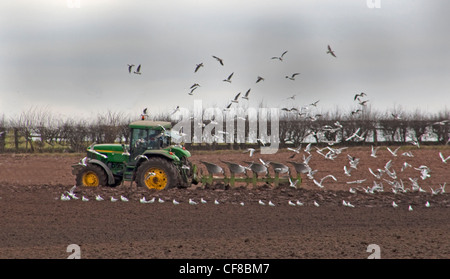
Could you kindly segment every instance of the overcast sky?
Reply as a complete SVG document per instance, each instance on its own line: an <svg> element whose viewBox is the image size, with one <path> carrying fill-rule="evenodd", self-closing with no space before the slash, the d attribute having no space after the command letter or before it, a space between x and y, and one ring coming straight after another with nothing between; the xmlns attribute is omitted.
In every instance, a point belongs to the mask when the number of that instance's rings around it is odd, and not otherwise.
<svg viewBox="0 0 450 279"><path fill-rule="evenodd" d="M73 117L88 117L109 110L138 115L147 106L151 114L169 113L177 106L191 108L196 100L202 100L204 108L216 106L225 107L238 92L244 93L251 87L249 100L240 99L240 105L256 107L262 103L264 107L301 106L319 100L318 106L322 112L333 110L350 111L358 106L353 97L356 93L365 92L373 109L383 111L397 107L407 110L419 109L425 112L444 110L450 101L450 0L381 0L381 8L369 8L366 0L270 0L81 0L79 9L76 0L5 0L0 2L0 115L11 117L34 106L44 107L56 114ZM141 75L129 74L127 64L142 64ZM302 73L293 81L284 77L296 72ZM189 96L190 86L195 83L202 85ZM337 58L326 53L328 45L332 46ZM288 50L282 61L270 59L281 54ZM231 84L222 81L234 72ZM223 58L224 66L214 59L212 55ZM196 74L194 70L198 63L205 64ZM265 77L264 81L256 83L257 76ZM295 101L286 99L295 94Z"/></svg>

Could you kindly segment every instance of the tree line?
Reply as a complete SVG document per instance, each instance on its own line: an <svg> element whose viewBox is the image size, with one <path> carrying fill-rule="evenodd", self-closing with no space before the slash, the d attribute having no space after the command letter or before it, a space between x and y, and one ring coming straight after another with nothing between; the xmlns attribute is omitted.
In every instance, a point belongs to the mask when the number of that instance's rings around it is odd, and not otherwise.
<svg viewBox="0 0 450 279"><path fill-rule="evenodd" d="M375 112L370 109L365 109L355 114L336 111L304 115L295 110L291 111L280 111L279 120L279 147L296 146L306 142L311 142L321 144L361 145L368 144L378 145L427 144L448 144L450 137L450 114L448 110L439 111L433 114L426 114L419 111L410 112L398 111ZM99 114L92 119L79 119L58 117L53 114L49 110L35 107L21 113L18 117L8 118L0 115L0 152L84 152L87 146L93 143L128 143L130 138L129 123L141 118L140 114L132 116L120 112L108 111ZM209 144L199 144L187 143L186 148L191 149L213 149L234 148L239 149L257 145L262 143L252 143L246 142L220 144L216 142ZM150 120L169 121L176 124L171 118L171 114L150 116ZM201 124L208 125L212 120L204 120ZM192 133L197 123L191 122ZM268 134L270 135L270 124L268 124ZM245 127L248 133L248 120ZM222 132L233 133L237 131L227 131Z"/></svg>

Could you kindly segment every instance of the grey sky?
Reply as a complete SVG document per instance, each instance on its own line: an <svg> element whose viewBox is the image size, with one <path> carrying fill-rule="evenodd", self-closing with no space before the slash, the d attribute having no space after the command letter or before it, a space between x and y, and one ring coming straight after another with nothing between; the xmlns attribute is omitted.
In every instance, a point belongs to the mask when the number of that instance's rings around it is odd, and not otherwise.
<svg viewBox="0 0 450 279"><path fill-rule="evenodd" d="M347 111L357 106L352 97L357 93L364 91L373 109L383 111L398 106L408 111L418 109L428 113L445 109L450 102L450 18L450 2L445 0L381 0L381 9L369 9L365 0L316 1L284 0L271 1L257 0L150 0L135 1L103 0L80 0L81 8L69 8L67 0L9 0L0 3L0 115L13 116L33 106L46 107L56 113L73 117L88 117L109 110L138 115L145 106L152 114L167 113L178 105L188 108L193 107L194 99L203 100L203 107L214 106L225 107L238 92L244 93L251 87L250 99L246 105L257 106L262 102L265 107L300 106L319 100L319 110L337 109ZM128 74L127 63L142 64L142 75ZM194 82L201 85L192 96L188 96L189 88ZM283 62L270 59L286 50L288 51ZM337 59L325 53L328 43L335 50ZM284 77L295 72L301 73L294 82ZM234 71L231 84L221 81ZM225 66L221 66L211 55L223 58ZM195 65L202 62L205 66L194 74ZM259 75L265 78L264 82L254 83ZM295 102L285 98L296 94Z"/></svg>

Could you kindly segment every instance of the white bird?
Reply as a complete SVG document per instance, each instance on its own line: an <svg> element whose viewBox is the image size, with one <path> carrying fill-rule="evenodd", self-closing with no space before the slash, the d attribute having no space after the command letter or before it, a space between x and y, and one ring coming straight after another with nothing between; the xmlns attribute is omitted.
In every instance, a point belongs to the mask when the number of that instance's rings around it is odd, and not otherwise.
<svg viewBox="0 0 450 279"><path fill-rule="evenodd" d="M317 207L319 207L319 204L315 201L312 203Z"/></svg>
<svg viewBox="0 0 450 279"><path fill-rule="evenodd" d="M241 202L240 205L243 206L244 206L244 202Z"/></svg>
<svg viewBox="0 0 450 279"><path fill-rule="evenodd" d="M257 83L261 81L262 81L266 80L263 78L264 77L258 76L256 82Z"/></svg>
<svg viewBox="0 0 450 279"><path fill-rule="evenodd" d="M82 201L87 202L85 201L89 201L89 199L84 196L82 196Z"/></svg>
<svg viewBox="0 0 450 279"><path fill-rule="evenodd" d="M360 158L357 158L352 156L348 154L349 163L351 168L357 169L357 165L359 164Z"/></svg>
<svg viewBox="0 0 450 279"><path fill-rule="evenodd" d="M75 185L68 191L65 192L69 195L67 196L69 196L73 199L77 199L79 198L75 195L74 190L75 190L77 186Z"/></svg>
<svg viewBox="0 0 450 279"><path fill-rule="evenodd" d="M94 198L98 201L103 201L104 200L100 195L96 195L96 198Z"/></svg>
<svg viewBox="0 0 450 279"><path fill-rule="evenodd" d="M295 202L294 204L290 199L288 202L288 205L292 206L296 206Z"/></svg>
<svg viewBox="0 0 450 279"><path fill-rule="evenodd" d="M275 204L270 201L268 203L269 206L275 206Z"/></svg>
<svg viewBox="0 0 450 279"><path fill-rule="evenodd" d="M148 202L145 197L146 196L140 198L140 203L148 203Z"/></svg>
<svg viewBox="0 0 450 279"><path fill-rule="evenodd" d="M309 154L310 154L311 148L311 144L313 143L310 143L305 147L304 151Z"/></svg>
<svg viewBox="0 0 450 279"><path fill-rule="evenodd" d="M121 201L128 202L129 201L125 196L121 195L120 197Z"/></svg>
<svg viewBox="0 0 450 279"><path fill-rule="evenodd" d="M261 205L265 205L265 203L261 200L260 200L257 202Z"/></svg>
<svg viewBox="0 0 450 279"><path fill-rule="evenodd" d="M326 53L332 55L333 57L337 57L336 56L334 52L331 48L329 44L327 48L328 49Z"/></svg>
<svg viewBox="0 0 450 279"><path fill-rule="evenodd" d="M248 100L248 96L251 90L251 88L247 90L245 94L242 98ZM245 118L244 119L245 121Z"/></svg>
<svg viewBox="0 0 450 279"><path fill-rule="evenodd" d="M349 202L347 202L347 206L352 208L356 207L354 205Z"/></svg>
<svg viewBox="0 0 450 279"><path fill-rule="evenodd" d="M387 149L394 157L397 157L397 153L400 148L401 147L397 147L393 152L388 146Z"/></svg>
<svg viewBox="0 0 450 279"><path fill-rule="evenodd" d="M425 205L426 207L430 207L430 205L429 201L426 201Z"/></svg>
<svg viewBox="0 0 450 279"><path fill-rule="evenodd" d="M216 56L211 56L214 58L223 66L224 66L223 59L220 58Z"/></svg>
<svg viewBox="0 0 450 279"><path fill-rule="evenodd" d="M139 64L136 70L137 71L134 71L135 74L139 74L140 75L141 74L140 69L141 69L141 65Z"/></svg>
<svg viewBox="0 0 450 279"><path fill-rule="evenodd" d="M199 204L191 199L189 199L189 204L192 205L196 205Z"/></svg>
<svg viewBox="0 0 450 279"><path fill-rule="evenodd" d="M414 157L414 156L411 151L406 151L408 152L404 152L400 155L404 156L409 157L411 158Z"/></svg>
<svg viewBox="0 0 450 279"><path fill-rule="evenodd" d="M440 190L441 194L445 193L445 191L446 181L445 183L441 185L442 184L438 184L440 185Z"/></svg>
<svg viewBox="0 0 450 279"><path fill-rule="evenodd" d="M283 61L283 56L289 51L284 51L281 55L280 57L273 57L270 59L278 59L279 61Z"/></svg>
<svg viewBox="0 0 450 279"><path fill-rule="evenodd" d="M155 201L155 197L152 198L152 199L147 202L149 203L154 203Z"/></svg>
<svg viewBox="0 0 450 279"><path fill-rule="evenodd" d="M245 150L244 153L249 152L249 156L252 157L255 151L255 149L253 148L248 148L246 152Z"/></svg>
<svg viewBox="0 0 450 279"><path fill-rule="evenodd" d="M132 71L132 67L136 66L133 64L127 64L128 66L128 70L130 74Z"/></svg>
<svg viewBox="0 0 450 279"><path fill-rule="evenodd" d="M371 150L371 154L370 156L374 158L378 157L376 155L376 153L380 147L379 146L375 148L374 148L373 144Z"/></svg>
<svg viewBox="0 0 450 279"><path fill-rule="evenodd" d="M320 182L317 182L314 178L313 181L318 187L323 188L324 186L322 184L324 180L328 178L332 178L334 181L338 181L337 180L333 175L329 174L330 175L327 175L320 180Z"/></svg>
<svg viewBox="0 0 450 279"><path fill-rule="evenodd" d="M353 188L349 188L349 192L353 194L356 194L356 190Z"/></svg>
<svg viewBox="0 0 450 279"><path fill-rule="evenodd" d="M178 205L180 203L174 199L173 198L173 203L174 205Z"/></svg>
<svg viewBox="0 0 450 279"><path fill-rule="evenodd" d="M442 153L443 152L439 152L439 155L443 163L447 163L447 160L450 159L450 156L449 156L446 158L445 159Z"/></svg>
<svg viewBox="0 0 450 279"><path fill-rule="evenodd" d="M344 206L348 206L347 202L344 200L342 200L343 207Z"/></svg>
<svg viewBox="0 0 450 279"><path fill-rule="evenodd" d="M398 206L395 202L394 200L392 203L392 206L395 208L399 207Z"/></svg>
<svg viewBox="0 0 450 279"><path fill-rule="evenodd" d="M345 141L348 141L356 137L360 139L365 139L357 134L359 133L359 132L361 128L358 128L351 136L345 139Z"/></svg>
<svg viewBox="0 0 450 279"><path fill-rule="evenodd" d="M160 203L164 203L166 201L162 200L164 199L158 198L158 202Z"/></svg>
<svg viewBox="0 0 450 279"><path fill-rule="evenodd" d="M344 174L347 176L351 176L351 169L348 169L347 166L344 166Z"/></svg>
<svg viewBox="0 0 450 279"><path fill-rule="evenodd" d="M408 164L410 163L404 162L402 166L401 171L402 172L408 167L412 167L412 165Z"/></svg>
<svg viewBox="0 0 450 279"><path fill-rule="evenodd" d="M408 209L409 211L413 211L413 209L411 205L409 205Z"/></svg>
<svg viewBox="0 0 450 279"><path fill-rule="evenodd" d="M286 76L286 78L291 80L295 80L295 76L301 74L299 73L295 73L290 76Z"/></svg>
<svg viewBox="0 0 450 279"><path fill-rule="evenodd" d="M263 161L260 157L259 159L260 161L265 167L269 168L269 163L271 162L267 162Z"/></svg>
<svg viewBox="0 0 450 279"><path fill-rule="evenodd" d="M71 199L69 195L65 196L67 195L61 194L61 200L64 201L69 201Z"/></svg>
<svg viewBox="0 0 450 279"><path fill-rule="evenodd" d="M292 181L290 177L289 176L290 187L297 188L296 184L300 181L299 180L298 178L295 182Z"/></svg>
<svg viewBox="0 0 450 279"><path fill-rule="evenodd" d="M361 180L349 181L348 180L347 184L356 184L354 183L359 184L360 184L366 181L366 179L359 179Z"/></svg>
<svg viewBox="0 0 450 279"><path fill-rule="evenodd" d="M219 203L217 199L214 201L214 204L218 205Z"/></svg>
<svg viewBox="0 0 450 279"><path fill-rule="evenodd" d="M231 79L234 73L234 72L230 74L227 78L228 79L225 79L222 81L227 82L231 83ZM240 95L240 94L241 93L237 94Z"/></svg>
<svg viewBox="0 0 450 279"><path fill-rule="evenodd" d="M110 202L115 202L119 200L113 197L112 196L110 200L112 201Z"/></svg>
<svg viewBox="0 0 450 279"><path fill-rule="evenodd" d="M370 167L368 168L370 173L378 179L381 179L381 177L384 171L379 169L378 168L379 172L378 174L375 174L371 168Z"/></svg>
<svg viewBox="0 0 450 279"><path fill-rule="evenodd" d="M299 147L295 148L288 147L287 149L296 153L300 153L300 151L302 146L300 145Z"/></svg>
<svg viewBox="0 0 450 279"><path fill-rule="evenodd" d="M303 206L304 204L298 200L296 202L297 207L298 206Z"/></svg>
<svg viewBox="0 0 450 279"><path fill-rule="evenodd" d="M202 198L201 199L201 203L206 204L208 202Z"/></svg>

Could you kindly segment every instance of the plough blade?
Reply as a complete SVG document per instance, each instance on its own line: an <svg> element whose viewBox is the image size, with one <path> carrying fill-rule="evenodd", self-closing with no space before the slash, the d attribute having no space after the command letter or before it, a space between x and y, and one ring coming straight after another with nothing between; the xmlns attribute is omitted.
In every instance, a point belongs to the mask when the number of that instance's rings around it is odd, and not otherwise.
<svg viewBox="0 0 450 279"><path fill-rule="evenodd" d="M273 184L276 188L281 183L289 183L290 179L291 179L289 167L281 163L271 162L267 164L263 164L252 162L244 162L249 165L247 167L237 163L226 161L220 161L227 165L230 174L229 178L221 166L210 162L202 161L200 162L205 165L209 175L201 175L198 180L203 184L207 185L211 185L214 183L221 182L229 185L234 188L236 182L243 182L249 185L257 186L258 183L262 183ZM294 179L301 181L301 173L305 173L298 163L294 165L295 162L291 162L294 166L298 175ZM272 168L275 175L272 178L269 173L268 166ZM247 171L250 171L253 175L249 176ZM223 174L220 176L215 176L219 174ZM242 176L235 176L240 175Z"/></svg>

